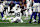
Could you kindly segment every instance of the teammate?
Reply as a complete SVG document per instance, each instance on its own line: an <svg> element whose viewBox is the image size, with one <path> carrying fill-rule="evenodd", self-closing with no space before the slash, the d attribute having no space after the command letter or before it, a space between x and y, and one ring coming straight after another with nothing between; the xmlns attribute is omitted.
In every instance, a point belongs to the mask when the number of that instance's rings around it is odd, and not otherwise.
<svg viewBox="0 0 40 27"><path fill-rule="evenodd" d="M34 9L33 7L33 12L36 12L32 14L34 14L34 20L36 23L36 16L38 12L39 14L39 19L38 23L40 23L40 10L39 12L40 8L39 9L40 5L40 0L33 0L33 5ZM31 19L30 18L30 20L31 20ZM30 22L31 24L31 21Z"/></svg>
<svg viewBox="0 0 40 27"><path fill-rule="evenodd" d="M30 16L32 13L32 9L31 11L32 8L31 7L30 0L26 0L26 8L25 12L26 14L26 18L24 19L28 19L28 12Z"/></svg>
<svg viewBox="0 0 40 27"><path fill-rule="evenodd" d="M33 15L34 17L35 12L32 12L32 13L29 23L31 23L32 19ZM31 1L33 0L30 0L30 2L31 6L33 2Z"/></svg>
<svg viewBox="0 0 40 27"><path fill-rule="evenodd" d="M40 23L40 0L34 0L34 3L36 7L37 5L38 12L39 20L38 18L38 23Z"/></svg>
<svg viewBox="0 0 40 27"><path fill-rule="evenodd" d="M11 8L14 9L15 16L16 17L12 19L11 22L14 22L23 23L23 20L21 18L21 10L18 4L16 4L15 7Z"/></svg>
<svg viewBox="0 0 40 27"><path fill-rule="evenodd" d="M26 8L25 12L26 14L26 18L24 19L28 19L28 11L30 3L29 0L26 0Z"/></svg>
<svg viewBox="0 0 40 27"><path fill-rule="evenodd" d="M5 10L4 7L4 6L2 2L0 2L0 11L2 18L2 20L4 20L8 17L2 13L5 13L3 11ZM7 13L6 12L6 14L7 14Z"/></svg>
<svg viewBox="0 0 40 27"><path fill-rule="evenodd" d="M5 19L3 15L4 8L2 2L0 2L0 11L2 18L3 21Z"/></svg>

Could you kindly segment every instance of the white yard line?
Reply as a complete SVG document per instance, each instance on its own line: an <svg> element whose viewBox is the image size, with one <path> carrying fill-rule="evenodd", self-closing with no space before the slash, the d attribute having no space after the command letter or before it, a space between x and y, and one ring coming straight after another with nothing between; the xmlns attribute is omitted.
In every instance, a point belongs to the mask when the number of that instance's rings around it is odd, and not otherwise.
<svg viewBox="0 0 40 27"><path fill-rule="evenodd" d="M40 26L3 26L6 27L40 27Z"/></svg>
<svg viewBox="0 0 40 27"><path fill-rule="evenodd" d="M1 23L10 23L8 22L0 22Z"/></svg>

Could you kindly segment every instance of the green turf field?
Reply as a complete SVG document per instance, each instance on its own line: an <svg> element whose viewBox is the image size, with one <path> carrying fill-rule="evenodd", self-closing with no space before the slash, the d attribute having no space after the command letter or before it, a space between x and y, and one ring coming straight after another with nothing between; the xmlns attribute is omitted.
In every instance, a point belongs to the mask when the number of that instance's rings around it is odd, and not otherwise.
<svg viewBox="0 0 40 27"><path fill-rule="evenodd" d="M29 23L30 16L29 15L28 20L24 20L25 16L22 16L22 18L24 22L25 23L9 23L11 22L4 20L6 21L2 21L1 19L1 15L0 18L0 27L4 26L5 27L14 27L12 26L17 27L40 27L40 24L36 23ZM14 16L6 16L9 17L16 17ZM38 22L38 18L37 16L37 20Z"/></svg>

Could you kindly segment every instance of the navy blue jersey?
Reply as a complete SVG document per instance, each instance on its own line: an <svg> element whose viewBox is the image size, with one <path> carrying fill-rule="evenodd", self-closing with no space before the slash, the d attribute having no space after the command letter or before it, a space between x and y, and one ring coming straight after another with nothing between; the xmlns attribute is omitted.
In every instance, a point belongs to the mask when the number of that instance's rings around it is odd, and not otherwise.
<svg viewBox="0 0 40 27"><path fill-rule="evenodd" d="M40 0L34 0L35 3L40 3Z"/></svg>

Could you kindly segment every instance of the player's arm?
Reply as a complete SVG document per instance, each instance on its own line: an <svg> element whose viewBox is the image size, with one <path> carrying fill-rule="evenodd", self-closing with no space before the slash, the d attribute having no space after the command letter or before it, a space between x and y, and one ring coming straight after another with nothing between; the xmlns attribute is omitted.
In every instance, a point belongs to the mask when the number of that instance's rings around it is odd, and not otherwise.
<svg viewBox="0 0 40 27"><path fill-rule="evenodd" d="M25 8L20 10L24 11L27 10L25 5L24 7Z"/></svg>
<svg viewBox="0 0 40 27"><path fill-rule="evenodd" d="M28 9L26 9L21 9L21 11L24 11Z"/></svg>
<svg viewBox="0 0 40 27"><path fill-rule="evenodd" d="M10 6L8 6L8 12L10 12Z"/></svg>
<svg viewBox="0 0 40 27"><path fill-rule="evenodd" d="M35 0L30 0L30 6L34 1Z"/></svg>
<svg viewBox="0 0 40 27"><path fill-rule="evenodd" d="M24 11L26 9L20 9Z"/></svg>
<svg viewBox="0 0 40 27"><path fill-rule="evenodd" d="M4 11L4 6L2 4L2 11Z"/></svg>
<svg viewBox="0 0 40 27"><path fill-rule="evenodd" d="M33 8L33 4L34 0L30 0L30 5L31 7L28 8Z"/></svg>

